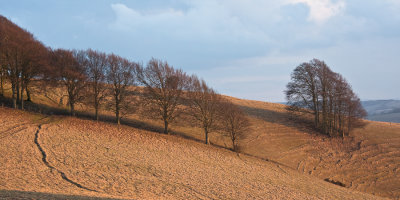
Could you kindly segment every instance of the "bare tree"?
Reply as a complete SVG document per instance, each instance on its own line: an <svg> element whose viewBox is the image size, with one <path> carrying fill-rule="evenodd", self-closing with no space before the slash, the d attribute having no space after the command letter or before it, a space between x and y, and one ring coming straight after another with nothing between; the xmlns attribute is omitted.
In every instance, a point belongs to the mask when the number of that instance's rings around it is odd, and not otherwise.
<svg viewBox="0 0 400 200"><path fill-rule="evenodd" d="M200 124L204 131L205 137L205 143L209 145L209 133L216 129L216 123L218 112L219 105L221 101L221 97L211 88L206 84L204 80L200 80L195 76L190 77L190 82L187 94L189 102L190 102L189 107L189 114L194 117L195 120Z"/></svg>
<svg viewBox="0 0 400 200"><path fill-rule="evenodd" d="M321 99L322 123L322 132L325 134L329 135L329 115L330 111L328 105L329 107L329 95L331 87L331 83L335 82L334 81L334 77L333 73L327 65L322 61L321 61L314 59L312 61L316 67L318 82L319 84L318 93Z"/></svg>
<svg viewBox="0 0 400 200"><path fill-rule="evenodd" d="M107 61L107 57L105 53L103 53L89 49L84 52L85 56L84 63L88 76L89 80L88 84L90 88L90 98L89 103L94 106L95 112L95 119L99 121L99 111L101 104L105 98L107 93L106 80Z"/></svg>
<svg viewBox="0 0 400 200"><path fill-rule="evenodd" d="M164 123L164 133L168 135L168 126L181 112L179 106L182 100L183 91L187 85L189 78L182 70L175 69L167 63L153 58L148 63L146 68L138 68L137 77L141 84L145 86L143 99L146 113L152 117L161 119Z"/></svg>
<svg viewBox="0 0 400 200"><path fill-rule="evenodd" d="M0 20L2 32L2 40L1 38L2 49L3 67L5 66L6 75L11 84L12 94L13 107L17 109L17 102L19 102L20 92L20 87L21 67L23 60L24 47L23 43L28 39L26 38L32 37L32 35L19 27L7 19L1 16Z"/></svg>
<svg viewBox="0 0 400 200"><path fill-rule="evenodd" d="M65 87L67 91L68 99L68 104L70 108L70 114L74 116L75 114L75 104L83 100L84 96L83 92L85 88L86 84L87 76L83 67L78 60L81 60L83 55L79 52L75 52L68 50L58 49L52 52L52 64L54 68L53 71L57 81L61 82Z"/></svg>
<svg viewBox="0 0 400 200"><path fill-rule="evenodd" d="M112 89L113 102L111 108L115 114L117 124L120 124L120 121L122 112L128 112L130 106L130 102L128 97L129 93L128 87L136 85L135 76L134 78L136 68L139 68L139 64L128 61L128 60L113 54L108 56L108 60L107 79L108 83L111 85Z"/></svg>
<svg viewBox="0 0 400 200"><path fill-rule="evenodd" d="M21 97L20 101L21 109L24 109L24 99L23 95L25 90L27 97L27 101L31 101L31 92L30 88L32 80L35 78L40 78L40 75L44 73L43 67L47 65L49 60L48 53L48 49L40 42L32 38L30 38L25 44L24 60L21 67L21 75L20 79L21 89Z"/></svg>
<svg viewBox="0 0 400 200"><path fill-rule="evenodd" d="M349 98L349 100L347 112L347 118L348 122L347 123L348 129L348 133L350 133L353 128L358 127L365 126L365 122L364 124L361 119L365 118L367 116L367 112L365 110L362 106L359 98L354 94Z"/></svg>
<svg viewBox="0 0 400 200"><path fill-rule="evenodd" d="M292 76L292 81L288 83L286 92L286 96L290 107L287 107L292 111L298 111L300 110L305 111L309 111L298 108L308 108L313 112L314 116L314 123L315 127L319 127L319 110L318 89L317 74L312 64L308 63L303 63L297 67L293 72L291 76Z"/></svg>
<svg viewBox="0 0 400 200"><path fill-rule="evenodd" d="M308 63L303 63L296 68L292 74L291 79L287 86L287 90L285 91L290 107L287 107L292 111L298 112L297 111L307 112L311 109L314 116L314 121L315 128L320 129L322 133L331 136L339 135L343 137L345 136L345 128L347 123L347 133L349 133L352 127L362 125L359 123L355 123L361 118L365 117L365 112L360 103L359 98L355 95L347 81L339 74L334 72L322 61L314 59Z"/></svg>
<svg viewBox="0 0 400 200"><path fill-rule="evenodd" d="M232 144L232 148L233 152L238 150L238 146L237 144L239 139L243 138L245 136L245 132L249 132L250 124L245 114L239 107L235 105L230 102L224 102L220 104L221 122L221 127L224 132L230 137Z"/></svg>
<svg viewBox="0 0 400 200"><path fill-rule="evenodd" d="M0 16L0 61L1 67L0 72L1 92L4 93L4 89L3 82L4 84L5 75L11 83L12 91L13 107L16 108L18 102L23 110L24 106L24 98L23 96L25 90L30 101L30 97L29 88L31 80L41 72L41 67L48 60L46 56L48 51L46 47L40 42L35 39L32 34L16 25L4 17Z"/></svg>

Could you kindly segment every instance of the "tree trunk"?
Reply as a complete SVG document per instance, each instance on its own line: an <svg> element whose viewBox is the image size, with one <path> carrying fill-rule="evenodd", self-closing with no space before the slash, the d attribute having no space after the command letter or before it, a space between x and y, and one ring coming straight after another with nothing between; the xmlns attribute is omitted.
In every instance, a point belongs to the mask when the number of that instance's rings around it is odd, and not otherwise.
<svg viewBox="0 0 400 200"><path fill-rule="evenodd" d="M15 83L12 83L12 93L13 107L15 110L17 107L16 92L16 88Z"/></svg>
<svg viewBox="0 0 400 200"><path fill-rule="evenodd" d="M232 139L232 148L235 153L237 149L235 142L235 140L233 137Z"/></svg>
<svg viewBox="0 0 400 200"><path fill-rule="evenodd" d="M96 106L95 111L95 118L97 122L99 120L98 111L98 106Z"/></svg>
<svg viewBox="0 0 400 200"><path fill-rule="evenodd" d="M95 118L97 122L99 120L98 113L99 108L99 104L96 94L94 96L94 102L95 114Z"/></svg>
<svg viewBox="0 0 400 200"><path fill-rule="evenodd" d="M116 122L119 126L120 124L120 102L119 95L116 95L115 98L115 106Z"/></svg>
<svg viewBox="0 0 400 200"><path fill-rule="evenodd" d="M4 82L4 73L2 72L0 72L1 73L0 76L0 90L1 94L0 95L1 97L4 96L4 84L3 86Z"/></svg>
<svg viewBox="0 0 400 200"><path fill-rule="evenodd" d="M164 120L164 134L169 134L168 127L168 121L166 120Z"/></svg>
<svg viewBox="0 0 400 200"><path fill-rule="evenodd" d="M71 103L70 101L70 114L73 116L75 116L74 103Z"/></svg>
<svg viewBox="0 0 400 200"><path fill-rule="evenodd" d="M209 133L207 129L208 128L204 128L205 138L205 144L209 144L209 139L208 135Z"/></svg>
<svg viewBox="0 0 400 200"><path fill-rule="evenodd" d="M95 118L97 122L99 119L98 115L99 105L99 100L98 96L99 94L97 85L99 84L95 81L93 87L94 93L93 98L94 96L94 102L95 114Z"/></svg>
<svg viewBox="0 0 400 200"><path fill-rule="evenodd" d="M322 113L323 117L322 115L323 119L323 133L327 135L329 135L328 132L328 125L327 120L328 122L327 109L327 105L326 98L324 95L323 97Z"/></svg>
<svg viewBox="0 0 400 200"><path fill-rule="evenodd" d="M19 102L20 100L20 87L18 81L16 83L16 95L17 93L16 101Z"/></svg>
<svg viewBox="0 0 400 200"><path fill-rule="evenodd" d="M31 102L31 94L29 88L28 90L28 86L26 86L25 89L27 96L27 100L25 101Z"/></svg>
<svg viewBox="0 0 400 200"><path fill-rule="evenodd" d="M120 124L120 114L119 105L117 109L116 107L116 113L115 111L116 117L116 121L119 126Z"/></svg>
<svg viewBox="0 0 400 200"><path fill-rule="evenodd" d="M315 115L314 118L315 118L314 121L315 119L314 123L316 128L318 128L319 124L319 112L318 105L318 101L317 97L318 98L315 93L313 89L313 99L314 109L313 107Z"/></svg>
<svg viewBox="0 0 400 200"><path fill-rule="evenodd" d="M24 97L23 96L24 88L22 85L21 90L21 102L20 100L21 106L21 110L24 110Z"/></svg>

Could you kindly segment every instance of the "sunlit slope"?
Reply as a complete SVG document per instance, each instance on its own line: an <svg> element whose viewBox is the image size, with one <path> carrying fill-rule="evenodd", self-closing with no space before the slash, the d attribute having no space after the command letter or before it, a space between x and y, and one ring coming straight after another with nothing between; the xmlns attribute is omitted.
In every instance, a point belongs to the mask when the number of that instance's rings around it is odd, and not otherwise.
<svg viewBox="0 0 400 200"><path fill-rule="evenodd" d="M331 139L315 135L315 132L305 124L296 121L290 118L285 109L285 105L229 98L233 101L244 108L250 116L253 123L252 128L247 137L242 141L241 146L242 151L252 155L273 160L281 163L305 173L314 175L323 179L328 179L341 182L347 187L360 191L387 197L396 198L400 198L400 124L367 121L367 125L363 128L354 130L352 134L353 138L339 139Z"/></svg>
<svg viewBox="0 0 400 200"><path fill-rule="evenodd" d="M48 117L30 114L0 107L0 139L0 196L7 197L11 195L38 196L42 198L73 198L78 199L90 196L115 198L138 199L294 199L373 199L377 197L343 188L307 175L303 175L292 169L269 162L174 136L168 136L124 126L66 117ZM15 191L30 191L24 193ZM65 196L66 194L80 196Z"/></svg>

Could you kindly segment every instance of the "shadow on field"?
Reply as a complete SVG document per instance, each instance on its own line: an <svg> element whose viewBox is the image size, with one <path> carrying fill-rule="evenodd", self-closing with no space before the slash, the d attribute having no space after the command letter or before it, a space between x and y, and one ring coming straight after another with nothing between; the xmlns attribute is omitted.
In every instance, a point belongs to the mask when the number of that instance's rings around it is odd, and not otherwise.
<svg viewBox="0 0 400 200"><path fill-rule="evenodd" d="M46 115L71 116L67 108L54 107L30 101L24 101L24 110L29 112L38 113ZM121 124L124 125L143 130L163 134L164 127L159 126L141 121L136 119L128 118L121 118ZM75 113L76 113L75 117L82 119L91 120L95 120L95 115L89 111L82 111L76 110ZM184 132L176 131L171 131L170 129L170 134L178 136L187 139L199 142L204 143L204 141L200 139L193 137L188 134ZM115 117L112 115L99 114L99 121L104 122L111 123L115 123ZM12 99L10 98L0 96L0 107L7 107L12 108ZM214 144L212 145L227 149L226 147Z"/></svg>
<svg viewBox="0 0 400 200"><path fill-rule="evenodd" d="M24 101L24 110L26 111L48 115L69 115L69 113L67 109L63 108L59 108L53 107L46 105L29 101ZM11 98L3 97L0 96L0 106L2 107L6 107L13 108L12 104L13 106L12 100ZM20 108L19 104L18 107L19 108Z"/></svg>
<svg viewBox="0 0 400 200"><path fill-rule="evenodd" d="M154 125L141 121L134 119L128 118L124 118L126 119L121 119L121 124L125 125L139 129L154 132L164 134L164 127ZM169 130L169 133L172 135L176 135L183 138L193 140L199 142L204 143L204 141L194 137L190 136L184 132L173 130ZM115 120L113 117L109 116L106 117L109 119L103 121L107 122L115 122Z"/></svg>
<svg viewBox="0 0 400 200"><path fill-rule="evenodd" d="M276 123L285 126L289 127L294 128L302 132L314 132L315 130L313 127L313 122L306 119L304 118L306 117L293 116L286 112L279 112L267 109L256 108L252 107L244 106L240 106L241 109L245 111L248 115L259 119L270 123Z"/></svg>
<svg viewBox="0 0 400 200"><path fill-rule="evenodd" d="M46 115L72 116L67 108L54 107L30 101L24 101L24 110L29 112L38 113ZM129 126L140 129L149 131L163 133L163 127L155 126L135 119L121 118L121 124ZM75 117L82 119L95 120L95 115L87 111L83 111L75 110ZM0 107L7 107L12 108L12 99L10 98L0 96ZM115 117L111 115L99 115L99 121L111 123L115 123Z"/></svg>
<svg viewBox="0 0 400 200"><path fill-rule="evenodd" d="M0 199L15 199L22 200L41 199L62 200L66 199L79 200L118 200L120 199L107 198L93 197L77 195L70 195L56 194L37 192L24 191L8 190L0 190Z"/></svg>

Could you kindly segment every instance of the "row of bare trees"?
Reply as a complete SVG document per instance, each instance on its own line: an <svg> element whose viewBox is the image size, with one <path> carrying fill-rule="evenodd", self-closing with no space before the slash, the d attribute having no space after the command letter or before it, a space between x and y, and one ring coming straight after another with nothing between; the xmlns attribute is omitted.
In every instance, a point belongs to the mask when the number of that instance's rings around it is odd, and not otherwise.
<svg viewBox="0 0 400 200"><path fill-rule="evenodd" d="M82 51L54 50L52 59L54 68L55 83L62 83L68 94L68 99L71 115L74 115L74 103L81 102L94 107L96 121L99 117L98 113L101 108L112 110L115 114L116 123L120 124L121 114L138 112L143 116L162 121L164 125L164 133L169 134L169 125L181 116L193 119L194 124L200 126L204 131L206 144L209 144L209 133L216 131L224 132L231 138L233 150L237 150L237 140L249 127L248 121L241 109L229 102L207 85L205 81L194 75L190 76L181 70L174 68L164 61L152 59L148 62L146 67L113 54L109 55L88 49L90 50Z"/></svg>
<svg viewBox="0 0 400 200"><path fill-rule="evenodd" d="M144 86L143 97L144 102L143 107L146 114L153 118L160 118L164 123L164 133L168 133L168 127L170 123L183 114L188 118L193 119L194 123L202 128L204 132L206 144L210 144L209 137L210 133L216 131L223 131L231 138L233 150L237 151L237 142L238 138L243 136L245 131L247 131L250 125L243 111L237 106L225 99L206 84L205 80L199 79L196 75L189 76L181 70L175 69L166 62L154 59L151 59L145 68L138 66L136 73L140 85Z"/></svg>
<svg viewBox="0 0 400 200"><path fill-rule="evenodd" d="M291 82L289 82L287 86L286 95L289 105L288 109L293 112L307 112L311 111L314 117L314 126L324 134L331 136L341 136L343 137L351 131L353 127L362 126L361 119L366 116L366 112L361 105L360 100L354 92L346 80L339 74L332 71L326 64L326 63L317 59L314 59L309 62L303 63L296 68L291 75Z"/></svg>
<svg viewBox="0 0 400 200"><path fill-rule="evenodd" d="M232 147L236 151L238 137L244 133L249 126L246 116L241 109L224 98L207 85L205 81L194 75L190 76L181 70L170 66L167 62L155 59L151 59L144 68L140 63L131 61L114 54L107 54L89 49L83 51L47 48L37 40L27 31L22 29L4 17L0 17L0 65L1 97L5 94L4 90L6 80L11 86L11 98L13 102L13 107L24 109L24 98L31 102L31 94L35 92L47 95L48 92L61 90L61 102L66 96L70 114L75 116L77 104L84 105L94 110L94 117L97 121L102 109L112 111L115 115L115 122L121 124L121 117L129 113L137 113L149 118L160 120L164 123L164 133L169 134L169 125L181 117L204 129L205 143L209 144L209 134L213 132L225 132L232 139ZM38 84L32 84L33 80Z"/></svg>
<svg viewBox="0 0 400 200"><path fill-rule="evenodd" d="M206 145L209 141L209 133L217 130L221 130L229 136L231 140L233 149L237 151L237 142L238 138L243 137L245 132L250 130L249 129L250 124L242 110L238 107L225 99L206 84L205 81L200 79L195 76L191 76L189 82L187 91L187 97L190 110L189 113L197 122L204 131Z"/></svg>

